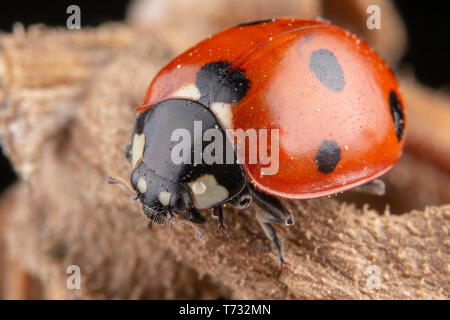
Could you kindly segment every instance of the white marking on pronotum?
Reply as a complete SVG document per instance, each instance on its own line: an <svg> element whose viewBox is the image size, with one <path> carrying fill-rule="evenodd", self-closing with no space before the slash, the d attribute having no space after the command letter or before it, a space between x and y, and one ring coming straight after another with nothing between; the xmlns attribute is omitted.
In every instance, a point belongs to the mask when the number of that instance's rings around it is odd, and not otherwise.
<svg viewBox="0 0 450 320"><path fill-rule="evenodd" d="M211 110L216 116L220 121L225 128L228 129L232 128L232 118L233 118L230 104L221 102L214 102L210 107Z"/></svg>
<svg viewBox="0 0 450 320"><path fill-rule="evenodd" d="M165 206L169 206L168 205L170 201L171 193L166 191L161 191L158 198L160 203Z"/></svg>
<svg viewBox="0 0 450 320"><path fill-rule="evenodd" d="M201 181L196 181L196 182L192 184L191 188L193 193L197 195L201 195L205 193L207 189L206 185Z"/></svg>
<svg viewBox="0 0 450 320"><path fill-rule="evenodd" d="M147 184L146 180L142 177L141 176L138 180L137 185L137 189L138 189L140 193L144 194L147 190Z"/></svg>
<svg viewBox="0 0 450 320"><path fill-rule="evenodd" d="M186 85L177 90L173 95L175 97L188 98L197 101L201 98L201 94L195 83L191 83L191 84Z"/></svg>
<svg viewBox="0 0 450 320"><path fill-rule="evenodd" d="M193 181L188 183L193 195L193 199L197 208L202 209L209 208L225 200L229 197L229 193L227 189L219 184L214 176L210 174L205 174ZM201 182L205 187L205 192L199 194L194 191L200 184Z"/></svg>
<svg viewBox="0 0 450 320"><path fill-rule="evenodd" d="M132 148L131 152L132 158L132 165L134 169L143 157L146 142L146 138L144 134L143 133L141 134L135 134L133 138Z"/></svg>

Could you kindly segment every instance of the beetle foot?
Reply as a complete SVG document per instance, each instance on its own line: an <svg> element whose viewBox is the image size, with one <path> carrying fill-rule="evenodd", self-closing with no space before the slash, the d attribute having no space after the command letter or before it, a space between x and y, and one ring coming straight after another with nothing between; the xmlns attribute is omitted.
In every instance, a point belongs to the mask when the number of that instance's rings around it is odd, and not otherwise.
<svg viewBox="0 0 450 320"><path fill-rule="evenodd" d="M289 262L288 262L283 258L284 259L279 259L279 268L277 274L277 275L278 280L281 276L283 269L291 265Z"/></svg>
<svg viewBox="0 0 450 320"><path fill-rule="evenodd" d="M223 222L219 222L218 225L218 230L221 232L227 233L228 232L228 228L226 224Z"/></svg>

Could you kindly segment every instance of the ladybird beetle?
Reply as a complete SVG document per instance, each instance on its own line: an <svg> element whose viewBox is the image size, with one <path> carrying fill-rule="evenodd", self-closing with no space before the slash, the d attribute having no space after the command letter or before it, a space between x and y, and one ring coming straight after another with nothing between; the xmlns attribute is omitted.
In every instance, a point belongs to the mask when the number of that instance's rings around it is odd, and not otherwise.
<svg viewBox="0 0 450 320"><path fill-rule="evenodd" d="M150 85L142 104L137 110L138 114L130 145L126 149L126 154L132 165L131 183L146 215L153 221L160 223L177 220L174 214L186 214L185 224L200 223L206 220L197 209L213 209L220 226L224 226L222 206L228 203L238 208L246 208L252 200L259 208L258 220L266 234L271 240L281 262L284 258L279 239L271 223L293 224L293 217L279 199L308 199L326 196L352 189L380 194L384 192L384 183L376 178L388 171L401 157L406 125L404 109L395 76L383 60L364 42L348 31L327 22L296 19L269 19L235 26L213 35L174 59L159 72ZM266 135L259 136L248 146L240 148L230 132L240 131L246 134L252 130L265 130ZM209 153L222 161L191 160L208 152L208 141L212 141L212 136L223 150L232 150L230 162L230 152L223 156L217 149ZM265 141L266 155L257 154L257 160L252 162L250 149L256 146L261 151L261 140ZM191 148L187 151L178 147L184 132L192 136L183 142ZM276 159L272 173L265 160L270 153ZM174 151L185 161L174 161ZM249 136L244 135L243 142L251 140Z"/></svg>

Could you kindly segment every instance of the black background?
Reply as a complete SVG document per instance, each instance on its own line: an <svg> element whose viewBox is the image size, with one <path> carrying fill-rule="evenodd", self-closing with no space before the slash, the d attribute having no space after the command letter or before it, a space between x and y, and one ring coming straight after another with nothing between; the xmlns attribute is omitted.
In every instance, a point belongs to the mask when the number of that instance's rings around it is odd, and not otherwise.
<svg viewBox="0 0 450 320"><path fill-rule="evenodd" d="M434 88L447 87L450 70L448 43L450 38L448 15L450 11L446 10L446 1L425 1L397 0L396 5L406 23L409 39L409 47L403 61L403 65L410 66L414 69L416 77L425 84ZM119 21L124 19L128 1L82 1L72 0L36 1L2 0L0 4L0 31L10 32L14 22L20 21L26 26L36 23L44 23L51 26L65 26L67 17L66 10L69 5L76 4L81 7L81 26L95 26L107 21ZM0 192L13 182L16 178L7 159L0 152Z"/></svg>

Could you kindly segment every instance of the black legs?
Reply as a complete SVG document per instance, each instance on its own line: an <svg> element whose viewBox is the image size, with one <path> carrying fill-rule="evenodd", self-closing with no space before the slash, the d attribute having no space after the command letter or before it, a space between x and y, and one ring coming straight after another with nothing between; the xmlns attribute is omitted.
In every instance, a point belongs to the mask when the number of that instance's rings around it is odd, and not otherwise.
<svg viewBox="0 0 450 320"><path fill-rule="evenodd" d="M218 228L224 230L227 228L224 222L224 218L222 206L216 206L214 209L214 216L217 216L218 220Z"/></svg>
<svg viewBox="0 0 450 320"><path fill-rule="evenodd" d="M206 221L205 217L202 216L195 208L191 208L189 211L189 213L188 220L195 223L203 223Z"/></svg>
<svg viewBox="0 0 450 320"><path fill-rule="evenodd" d="M245 193L232 203L235 207L242 208L247 207L251 199L259 208L257 215L257 219L266 236L270 239L273 247L276 251L281 265L285 264L285 259L282 249L281 242L272 223L277 223L284 224L288 226L293 224L294 222L292 214L286 209L279 199L275 197L262 192L258 190L249 183L248 189ZM226 226L224 222L224 215L222 206L221 205L214 207L213 215L218 218L218 225L219 229L226 229ZM205 219L196 209L192 208L189 212L188 221L195 223L203 223Z"/></svg>
<svg viewBox="0 0 450 320"><path fill-rule="evenodd" d="M282 266L285 261L283 252L281 247L281 243L278 237L275 229L271 223L282 223L289 226L293 224L294 222L293 218L289 211L285 208L279 199L270 195L264 193L249 185L250 194L252 195L253 201L257 204L260 209L257 218L266 236L271 240L273 248L277 251L278 257Z"/></svg>
<svg viewBox="0 0 450 320"><path fill-rule="evenodd" d="M279 259L281 263L285 263L284 254L281 247L281 243L278 237L275 229L271 223L267 222L266 222L258 216L258 221L260 224L266 236L271 240L273 248L277 251L277 254Z"/></svg>
<svg viewBox="0 0 450 320"><path fill-rule="evenodd" d="M265 216L266 222L283 223L287 225L291 225L294 223L293 218L289 211L285 208L279 199L275 197L262 192L253 187L254 186L249 185L250 195L251 193L254 203L256 204L265 212Z"/></svg>

